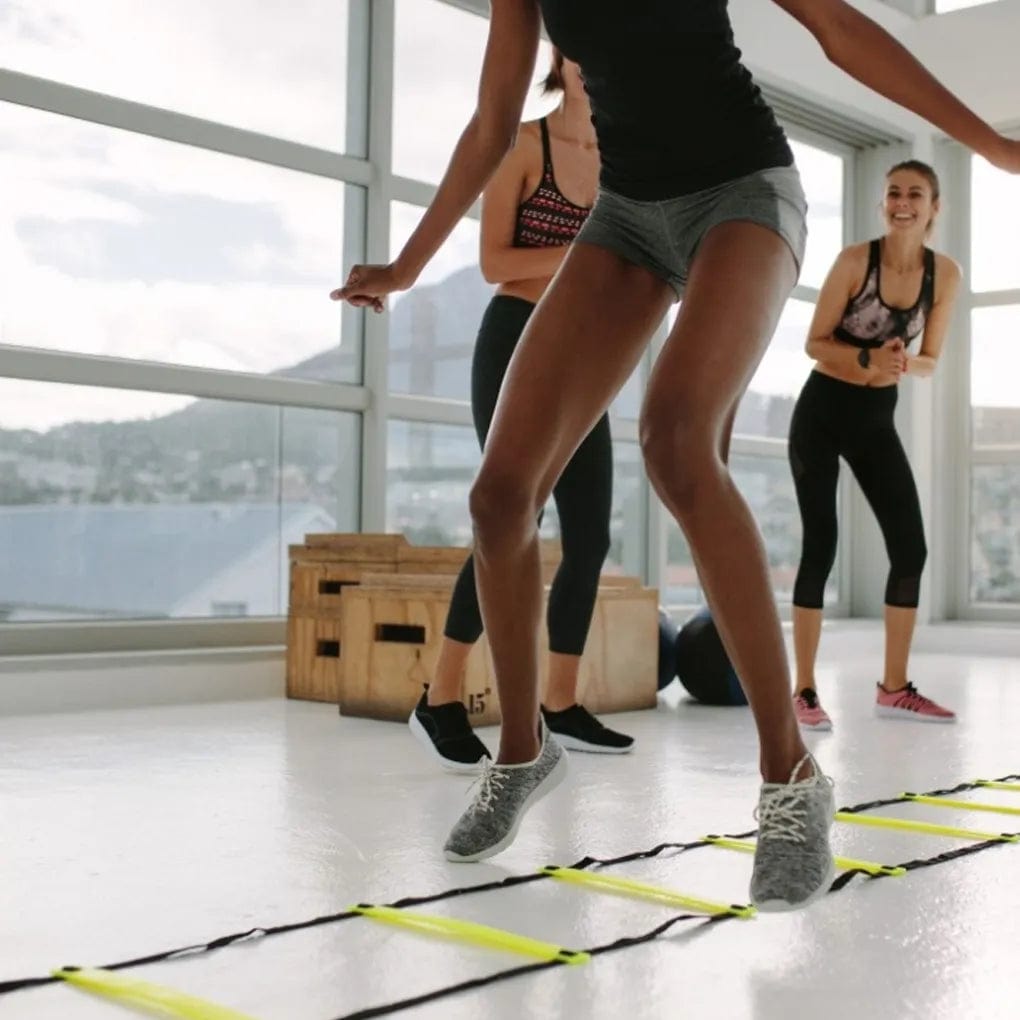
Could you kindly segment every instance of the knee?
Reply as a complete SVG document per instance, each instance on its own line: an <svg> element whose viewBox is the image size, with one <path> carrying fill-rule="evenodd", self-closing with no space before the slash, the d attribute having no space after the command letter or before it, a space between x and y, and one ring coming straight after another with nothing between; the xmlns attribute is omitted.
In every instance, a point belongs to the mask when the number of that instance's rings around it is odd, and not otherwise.
<svg viewBox="0 0 1020 1020"><path fill-rule="evenodd" d="M641 449L649 478L660 495L678 517L682 518L693 512L698 496L704 496L706 488L722 481L725 475L725 468L720 458L710 430L699 423L685 419L648 417L641 420L639 434Z"/></svg>
<svg viewBox="0 0 1020 1020"><path fill-rule="evenodd" d="M927 547L923 537L913 542L898 546L890 558L892 571L898 578L919 578L922 573L927 561Z"/></svg>
<svg viewBox="0 0 1020 1020"><path fill-rule="evenodd" d="M523 479L512 473L500 473L482 470L473 484L469 496L469 508L475 535L482 542L504 534L520 525L534 527L537 514L536 501Z"/></svg>
<svg viewBox="0 0 1020 1020"><path fill-rule="evenodd" d="M835 561L838 541L838 533L834 521L830 527L827 523L821 526L813 525L805 520L803 529L801 565L816 572L823 572L827 577Z"/></svg>
<svg viewBox="0 0 1020 1020"><path fill-rule="evenodd" d="M561 521L561 534L560 538L563 562L576 565L580 568L599 574L611 547L611 539L608 522L599 522L581 526Z"/></svg>

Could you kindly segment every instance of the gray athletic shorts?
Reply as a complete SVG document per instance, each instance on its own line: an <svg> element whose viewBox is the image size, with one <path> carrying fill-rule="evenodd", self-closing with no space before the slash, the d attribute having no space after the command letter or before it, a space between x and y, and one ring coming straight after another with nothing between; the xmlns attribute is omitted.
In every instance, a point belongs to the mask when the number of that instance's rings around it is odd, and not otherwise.
<svg viewBox="0 0 1020 1020"><path fill-rule="evenodd" d="M804 256L807 205L797 169L791 166L765 169L701 191L662 201L637 201L600 188L593 210L575 240L604 247L630 262L644 267L671 285L680 300L693 258L702 239L712 227L727 221L750 221L771 229L786 241L794 255L799 273Z"/></svg>

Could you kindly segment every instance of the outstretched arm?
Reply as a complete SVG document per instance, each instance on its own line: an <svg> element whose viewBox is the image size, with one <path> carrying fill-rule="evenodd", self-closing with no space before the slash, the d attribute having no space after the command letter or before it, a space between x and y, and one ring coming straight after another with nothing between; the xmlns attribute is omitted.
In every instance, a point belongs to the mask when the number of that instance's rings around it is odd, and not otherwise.
<svg viewBox="0 0 1020 1020"><path fill-rule="evenodd" d="M830 61L869 88L919 115L998 167L1013 173L1020 173L1020 142L1002 136L964 105L883 28L844 0L772 0L788 12L815 36Z"/></svg>
<svg viewBox="0 0 1020 1020"><path fill-rule="evenodd" d="M354 266L345 285L330 293L333 300L345 300L357 306L370 305L380 312L385 295L409 287L480 194L514 142L537 53L541 20L537 0L491 0L489 32L480 80L476 110L457 143L438 190L420 222L393 263L385 266Z"/></svg>

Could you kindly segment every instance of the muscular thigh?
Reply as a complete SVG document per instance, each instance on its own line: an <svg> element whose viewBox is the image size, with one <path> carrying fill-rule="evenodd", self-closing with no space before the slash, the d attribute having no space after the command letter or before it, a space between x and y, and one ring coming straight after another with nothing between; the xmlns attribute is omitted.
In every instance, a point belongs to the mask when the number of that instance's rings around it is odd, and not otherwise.
<svg viewBox="0 0 1020 1020"><path fill-rule="evenodd" d="M789 246L777 233L757 224L736 220L717 225L703 239L692 264L678 318L653 371L645 403L645 417L672 417L681 414L723 432L765 351L796 278L796 264Z"/></svg>
<svg viewBox="0 0 1020 1020"><path fill-rule="evenodd" d="M537 486L539 500L544 502L564 466L632 372L648 340L670 304L672 289L657 276L596 245L575 244L554 280L530 318L508 368L485 446L482 471L527 479Z"/></svg>

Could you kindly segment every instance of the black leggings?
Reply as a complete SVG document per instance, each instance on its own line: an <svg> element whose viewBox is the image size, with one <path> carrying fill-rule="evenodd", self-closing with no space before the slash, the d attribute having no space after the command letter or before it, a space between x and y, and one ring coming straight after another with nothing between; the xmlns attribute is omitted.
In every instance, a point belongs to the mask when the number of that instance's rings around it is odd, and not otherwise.
<svg viewBox="0 0 1020 1020"><path fill-rule="evenodd" d="M549 650L562 654L579 655L583 652L595 604L599 577L609 548L612 476L612 449L608 416L604 414L575 452L552 491L560 521L562 559L552 584L548 605ZM479 330L472 363L472 411L479 442L484 447L501 386L511 358L534 306L523 299L496 295L488 305ZM444 634L455 641L471 644L484 632L475 581L473 556L469 556L456 582Z"/></svg>
<svg viewBox="0 0 1020 1020"><path fill-rule="evenodd" d="M836 497L840 455L847 461L877 518L891 563L884 601L891 607L917 608L920 581L927 554L918 495L909 463L893 422L898 393L897 386L871 388L849 383L813 371L798 398L793 414L789 442L789 455L803 527L802 555L793 595L793 605L805 608L822 609L825 585L835 558L837 539Z"/></svg>

